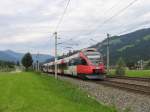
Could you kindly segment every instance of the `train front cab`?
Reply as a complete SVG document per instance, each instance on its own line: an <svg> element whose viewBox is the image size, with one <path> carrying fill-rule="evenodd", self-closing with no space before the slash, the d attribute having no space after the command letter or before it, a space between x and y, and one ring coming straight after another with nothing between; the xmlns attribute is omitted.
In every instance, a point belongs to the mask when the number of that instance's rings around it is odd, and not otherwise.
<svg viewBox="0 0 150 112"><path fill-rule="evenodd" d="M87 61L84 59L80 59L82 60L82 64L78 65L77 66L77 72L79 73L77 73L79 77L83 78L92 79L102 79L102 81L105 77L105 74L101 68L100 67L92 66L94 65L89 65Z"/></svg>
<svg viewBox="0 0 150 112"><path fill-rule="evenodd" d="M98 68L96 70L96 66L90 65L90 64L85 58L81 56L82 57L78 57L71 59L68 63L68 68L65 72L66 74L70 74L71 75L76 76L83 79L104 79L105 76L103 71L102 70L103 65L102 67L102 65L100 66L101 68L102 69Z"/></svg>
<svg viewBox="0 0 150 112"><path fill-rule="evenodd" d="M102 81L105 77L105 68L103 62L100 58L101 57L100 54L101 53L99 53L95 50L92 49L92 50L81 52L80 53L80 63L82 64L77 65L77 71L79 76L81 77L85 77L89 79L102 79Z"/></svg>

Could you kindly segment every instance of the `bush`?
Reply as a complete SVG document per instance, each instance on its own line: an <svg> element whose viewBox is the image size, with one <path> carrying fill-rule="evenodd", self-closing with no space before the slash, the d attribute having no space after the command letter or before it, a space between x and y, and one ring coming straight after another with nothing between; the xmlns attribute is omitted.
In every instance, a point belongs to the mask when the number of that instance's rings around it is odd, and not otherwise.
<svg viewBox="0 0 150 112"><path fill-rule="evenodd" d="M125 65L125 64L122 58L120 58L117 63L115 74L120 76L124 76L125 74L125 68L126 70Z"/></svg>

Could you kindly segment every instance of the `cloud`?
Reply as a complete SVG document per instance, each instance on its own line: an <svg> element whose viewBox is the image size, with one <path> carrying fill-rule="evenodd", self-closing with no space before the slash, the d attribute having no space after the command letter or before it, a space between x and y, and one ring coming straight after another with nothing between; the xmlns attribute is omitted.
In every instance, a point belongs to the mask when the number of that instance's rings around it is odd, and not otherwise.
<svg viewBox="0 0 150 112"><path fill-rule="evenodd" d="M127 6L132 0L121 0L123 1L117 0L71 0L71 1L66 14L58 30L58 37L62 39L59 39L58 42L64 42L64 46L68 47L71 43L74 49L80 49L88 46L97 42L101 41L106 37L106 33L111 33L111 35L116 35L121 34L132 31L136 29L142 28L150 26L150 9L149 4L150 6L150 1L146 0L138 0L134 5L130 7L119 15L115 17L111 20L104 24L102 24L103 22L115 14L120 10ZM12 0L6 0L1 2L0 7L0 38L1 50L6 49L11 49L23 52L31 51L32 52L36 52L38 51L44 53L48 53L54 54L54 40L53 33L57 23L61 16L67 2L66 0ZM64 51L68 51L70 49L63 48L60 44L58 47L60 53ZM80 45L75 45L72 43L77 43ZM91 41L91 38L96 41Z"/></svg>

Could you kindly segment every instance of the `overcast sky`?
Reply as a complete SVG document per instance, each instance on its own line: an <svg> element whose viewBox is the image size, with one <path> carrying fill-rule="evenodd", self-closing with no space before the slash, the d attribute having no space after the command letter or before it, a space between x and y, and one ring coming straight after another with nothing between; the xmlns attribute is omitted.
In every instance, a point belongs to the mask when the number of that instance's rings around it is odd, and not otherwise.
<svg viewBox="0 0 150 112"><path fill-rule="evenodd" d="M72 46L75 49L83 48L101 41L106 38L106 33L110 33L111 35L115 35L124 34L128 32L131 32L138 29L150 27L150 0L139 0L134 4L119 15L115 17L107 23L103 24L102 23L121 10L134 0L71 0L69 6L62 22L58 30L58 36L59 38L58 43L63 42L67 45L59 45L58 49L59 55L64 50L70 50L64 47L68 47ZM20 52L31 52L35 53L38 52L43 53L50 54L54 55L54 40L53 33L58 22L63 12L67 2L67 0L0 0L0 50L4 50L9 49L14 50ZM92 37L95 41L95 42L91 40ZM74 44L79 44L78 46Z"/></svg>

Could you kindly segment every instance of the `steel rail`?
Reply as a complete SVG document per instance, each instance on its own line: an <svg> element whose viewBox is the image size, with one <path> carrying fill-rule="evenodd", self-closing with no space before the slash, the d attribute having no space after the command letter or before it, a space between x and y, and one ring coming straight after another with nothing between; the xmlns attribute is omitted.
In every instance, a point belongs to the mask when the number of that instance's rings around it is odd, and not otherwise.
<svg viewBox="0 0 150 112"><path fill-rule="evenodd" d="M111 80L107 80L103 81L98 81L94 82L97 84L101 84L105 86L109 86L121 89L134 92L137 93L145 94L146 95L150 95L150 87L148 86L139 85L126 83L122 82L110 81Z"/></svg>

